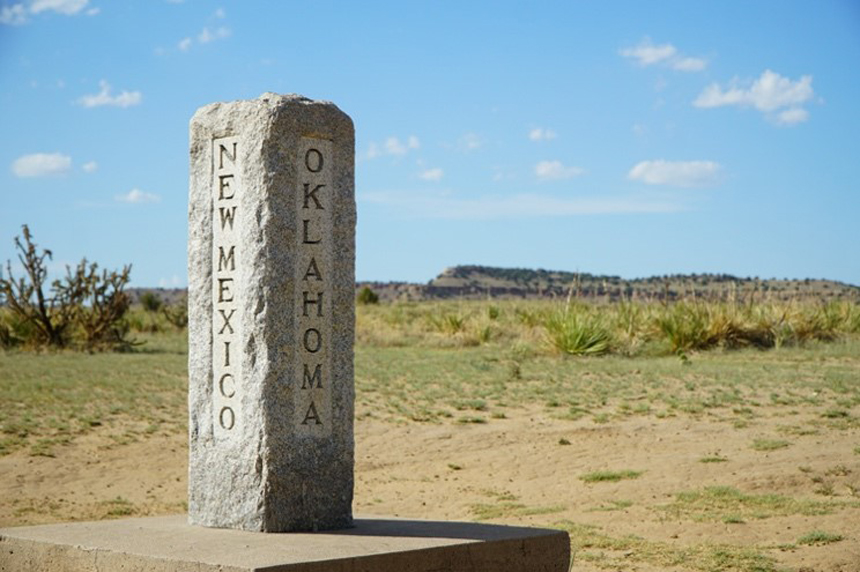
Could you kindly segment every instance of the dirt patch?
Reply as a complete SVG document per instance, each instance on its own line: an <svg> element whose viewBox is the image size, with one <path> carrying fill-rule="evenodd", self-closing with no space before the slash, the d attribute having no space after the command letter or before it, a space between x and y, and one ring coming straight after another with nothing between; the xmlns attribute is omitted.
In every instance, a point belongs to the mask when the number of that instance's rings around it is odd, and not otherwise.
<svg viewBox="0 0 860 572"><path fill-rule="evenodd" d="M355 513L447 520L485 520L491 522L568 528L574 541L575 570L735 570L860 571L860 432L853 428L785 437L789 444L776 450L757 450L754 440L779 436L786 419L763 408L747 426L739 428L715 417L632 417L604 424L553 419L544 409L510 409L506 417L483 424L393 424L364 419L357 422ZM0 458L0 526L184 512L185 508L187 460L186 434L158 432L121 445L112 437L125 429L111 424L54 450L55 457L32 457L22 451ZM813 530L829 533L824 541L805 543L800 540ZM800 413L791 419L793 425L810 421Z"/></svg>

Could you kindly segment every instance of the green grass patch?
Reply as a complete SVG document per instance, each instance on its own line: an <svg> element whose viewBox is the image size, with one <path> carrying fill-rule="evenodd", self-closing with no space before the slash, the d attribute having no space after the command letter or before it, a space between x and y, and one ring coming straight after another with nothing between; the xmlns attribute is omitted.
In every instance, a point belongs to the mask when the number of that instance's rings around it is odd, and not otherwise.
<svg viewBox="0 0 860 572"><path fill-rule="evenodd" d="M806 534L798 539L798 544L813 545L824 545L838 542L844 539L843 535L830 533L818 530L814 530Z"/></svg>
<svg viewBox="0 0 860 572"><path fill-rule="evenodd" d="M187 353L183 334L176 333L140 334L148 343L135 352L83 354L69 351L37 353L18 351L0 351L0 368L2 372L3 394L0 404L0 456L27 446L34 455L55 455L57 448L74 438L115 421L123 420L141 424L141 433L149 426L171 432L185 432L187 424Z"/></svg>
<svg viewBox="0 0 860 572"><path fill-rule="evenodd" d="M829 514L846 507L860 506L860 503L849 503L834 501L823 501L803 500L775 494L754 495L744 493L732 487L716 486L693 491L679 492L672 503L657 508L677 517L689 518L695 521L724 522L726 518L741 519L762 519L774 517L795 515L814 516Z"/></svg>
<svg viewBox="0 0 860 572"><path fill-rule="evenodd" d="M755 548L720 544L703 544L691 546L680 546L664 542L647 540L637 536L614 537L603 533L599 527L565 521L555 525L570 534L573 563L586 561L601 569L614 570L631 570L634 563L644 563L659 569L663 568L704 572L775 572L779 570L776 560Z"/></svg>
<svg viewBox="0 0 860 572"><path fill-rule="evenodd" d="M789 441L776 439L755 439L751 444L751 448L757 451L773 451L789 447L791 443Z"/></svg>
<svg viewBox="0 0 860 572"><path fill-rule="evenodd" d="M624 470L622 471L598 471L587 473L579 477L581 480L587 483L608 482L617 482L623 480L633 479L637 478L643 474L643 471Z"/></svg>
<svg viewBox="0 0 860 572"><path fill-rule="evenodd" d="M473 517L477 520L484 520L510 518L557 513L564 511L566 507L562 505L542 506L528 506L520 503L512 502L501 502L493 504L486 504L480 503L471 505L470 509Z"/></svg>
<svg viewBox="0 0 860 572"><path fill-rule="evenodd" d="M728 458L717 455L709 456L700 458L698 462L705 463L719 463L728 462Z"/></svg>

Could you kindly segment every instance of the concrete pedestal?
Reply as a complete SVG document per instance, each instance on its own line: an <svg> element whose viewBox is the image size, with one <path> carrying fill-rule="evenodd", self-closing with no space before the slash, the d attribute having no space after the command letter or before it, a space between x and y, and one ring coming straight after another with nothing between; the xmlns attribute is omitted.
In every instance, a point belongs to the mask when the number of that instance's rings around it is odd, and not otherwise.
<svg viewBox="0 0 860 572"><path fill-rule="evenodd" d="M325 533L261 533L190 526L185 515L93 522L71 523L0 529L0 572L82 572L86 571L189 572L477 572L568 572L570 551L568 534L562 531L469 523L366 518L356 518L354 528Z"/></svg>

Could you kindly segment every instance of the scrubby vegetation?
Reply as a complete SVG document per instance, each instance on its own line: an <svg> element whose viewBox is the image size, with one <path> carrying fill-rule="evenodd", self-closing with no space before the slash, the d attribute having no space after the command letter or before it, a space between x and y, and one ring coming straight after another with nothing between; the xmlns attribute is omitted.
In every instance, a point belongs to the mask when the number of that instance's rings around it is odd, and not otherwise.
<svg viewBox="0 0 860 572"><path fill-rule="evenodd" d="M360 342L373 346L465 347L491 344L539 353L575 355L679 355L712 349L735 349L749 347L763 349L803 345L812 341L828 341L860 333L860 305L850 302L813 303L809 302L736 303L724 302L684 301L673 303L624 302L610 305L578 302L524 301L455 301L361 305L357 309L357 336Z"/></svg>
<svg viewBox="0 0 860 572"><path fill-rule="evenodd" d="M89 262L85 258L73 268L67 266L65 278L53 280L48 289L48 273L46 261L52 258L51 250L45 249L39 250L28 227L24 224L22 236L15 239L23 275L16 278L10 261L6 265L6 277L0 277L0 343L3 347L20 346L28 348L62 348L71 347L89 350L115 349L120 350L128 349L134 342L128 338L129 327L124 318L130 304L124 289L130 278L131 266L126 266L120 271L99 270L98 264Z"/></svg>

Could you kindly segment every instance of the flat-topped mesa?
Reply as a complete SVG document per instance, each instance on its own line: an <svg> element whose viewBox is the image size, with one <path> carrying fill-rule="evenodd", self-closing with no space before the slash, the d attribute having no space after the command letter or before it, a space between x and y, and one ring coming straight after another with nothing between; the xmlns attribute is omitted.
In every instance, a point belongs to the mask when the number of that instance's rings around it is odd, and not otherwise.
<svg viewBox="0 0 860 572"><path fill-rule="evenodd" d="M349 527L352 522L354 448L353 425L354 264L356 211L354 196L354 131L351 119L331 103L314 101L300 96L267 93L255 100L211 104L198 110L191 121L191 163L189 209L189 519L192 524L268 532L311 531Z"/></svg>

